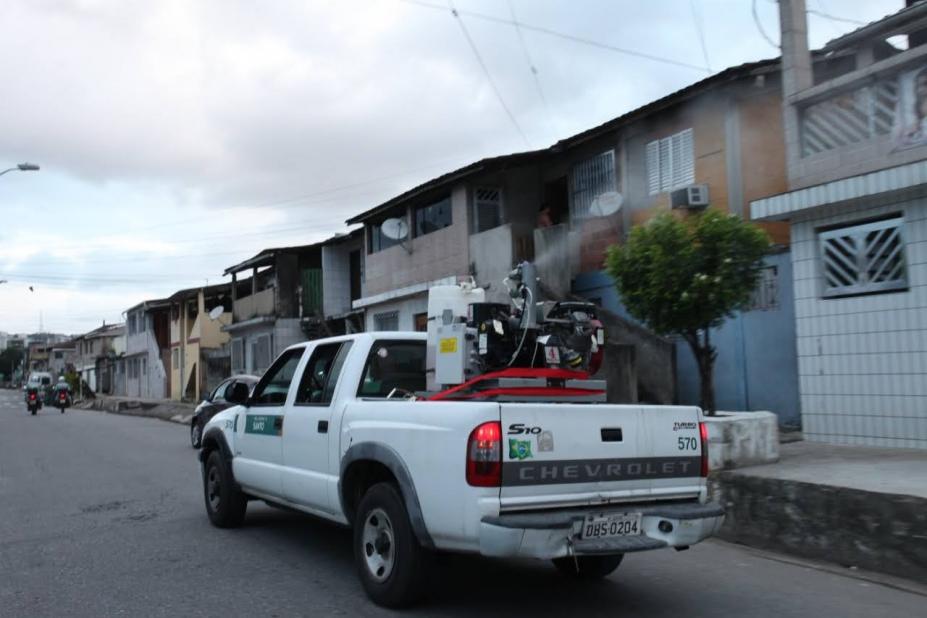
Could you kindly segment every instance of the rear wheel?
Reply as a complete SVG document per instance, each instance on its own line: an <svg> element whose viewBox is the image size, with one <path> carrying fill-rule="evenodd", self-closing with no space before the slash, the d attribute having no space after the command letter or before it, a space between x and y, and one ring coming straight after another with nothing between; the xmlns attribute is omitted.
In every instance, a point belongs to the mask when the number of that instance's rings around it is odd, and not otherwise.
<svg viewBox="0 0 927 618"><path fill-rule="evenodd" d="M622 561L623 554L615 555L566 557L555 559L552 562L561 573L577 580L594 580L604 578L616 570Z"/></svg>
<svg viewBox="0 0 927 618"><path fill-rule="evenodd" d="M369 597L378 605L394 608L406 606L417 600L423 594L428 555L415 536L402 498L395 486L389 483L380 483L373 486L366 492L359 505L354 525L354 550L356 567L363 586Z"/></svg>
<svg viewBox="0 0 927 618"><path fill-rule="evenodd" d="M221 528L237 527L243 522L247 507L247 497L238 487L234 481L230 468L218 450L214 450L210 453L205 465L203 478L204 484L204 496L207 513L212 524Z"/></svg>
<svg viewBox="0 0 927 618"><path fill-rule="evenodd" d="M30 407L29 409L32 415L36 415L37 413L37 407Z"/></svg>

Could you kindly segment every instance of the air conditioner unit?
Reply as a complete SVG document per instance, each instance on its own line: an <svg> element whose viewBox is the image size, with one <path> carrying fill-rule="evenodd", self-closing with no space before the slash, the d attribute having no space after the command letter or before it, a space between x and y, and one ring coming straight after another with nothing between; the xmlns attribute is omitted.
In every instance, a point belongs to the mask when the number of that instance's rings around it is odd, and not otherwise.
<svg viewBox="0 0 927 618"><path fill-rule="evenodd" d="M702 208L708 206L709 202L709 189L708 184L695 184L670 192L671 208Z"/></svg>

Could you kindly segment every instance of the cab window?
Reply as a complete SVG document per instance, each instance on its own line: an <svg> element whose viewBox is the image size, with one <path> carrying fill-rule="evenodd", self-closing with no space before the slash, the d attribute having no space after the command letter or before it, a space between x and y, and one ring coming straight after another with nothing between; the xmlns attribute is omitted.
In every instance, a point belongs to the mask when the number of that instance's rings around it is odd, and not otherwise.
<svg viewBox="0 0 927 618"><path fill-rule="evenodd" d="M272 364L255 388L250 400L250 405L257 406L284 406L289 388L303 353L305 349L300 348L286 351Z"/></svg>
<svg viewBox="0 0 927 618"><path fill-rule="evenodd" d="M232 384L233 380L229 379L224 381L219 384L209 397L209 401L213 403L225 403L225 394L228 387Z"/></svg>
<svg viewBox="0 0 927 618"><path fill-rule="evenodd" d="M296 396L295 405L327 405L331 403L336 385L346 356L352 342L351 341L320 345L315 348L304 370Z"/></svg>
<svg viewBox="0 0 927 618"><path fill-rule="evenodd" d="M426 345L424 341L380 340L373 345L366 361L358 391L358 397L386 397L395 389L411 392L424 391L426 387L425 368Z"/></svg>

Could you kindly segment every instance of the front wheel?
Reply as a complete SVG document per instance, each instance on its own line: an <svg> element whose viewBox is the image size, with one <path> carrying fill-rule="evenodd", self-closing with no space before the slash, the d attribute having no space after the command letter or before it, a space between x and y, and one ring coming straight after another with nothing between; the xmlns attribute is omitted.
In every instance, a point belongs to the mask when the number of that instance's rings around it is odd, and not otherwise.
<svg viewBox="0 0 927 618"><path fill-rule="evenodd" d="M615 571L622 562L623 554L614 555L565 557L552 560L555 567L563 574L578 580L589 580L602 579Z"/></svg>
<svg viewBox="0 0 927 618"><path fill-rule="evenodd" d="M220 451L215 450L210 453L205 463L203 476L204 486L204 497L207 514L212 524L221 528L228 528L240 526L244 519L247 507L247 496L242 492L234 481L230 467L225 461Z"/></svg>
<svg viewBox="0 0 927 618"><path fill-rule="evenodd" d="M377 604L385 607L396 608L409 605L418 599L424 591L428 554L415 537L403 500L395 486L389 483L380 483L371 487L364 495L358 508L353 531L356 568L366 593Z"/></svg>
<svg viewBox="0 0 927 618"><path fill-rule="evenodd" d="M190 439L192 447L196 449L200 448L202 445L202 426L200 422L195 420L191 426L190 435Z"/></svg>

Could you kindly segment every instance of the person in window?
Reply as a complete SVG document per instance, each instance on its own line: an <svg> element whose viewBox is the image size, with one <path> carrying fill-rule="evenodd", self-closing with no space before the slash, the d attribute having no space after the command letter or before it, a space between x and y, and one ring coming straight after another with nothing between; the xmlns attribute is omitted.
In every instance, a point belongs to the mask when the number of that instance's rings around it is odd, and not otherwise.
<svg viewBox="0 0 927 618"><path fill-rule="evenodd" d="M550 206L546 204L542 204L538 213L537 222L537 228L546 228L555 225L553 212Z"/></svg>

